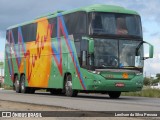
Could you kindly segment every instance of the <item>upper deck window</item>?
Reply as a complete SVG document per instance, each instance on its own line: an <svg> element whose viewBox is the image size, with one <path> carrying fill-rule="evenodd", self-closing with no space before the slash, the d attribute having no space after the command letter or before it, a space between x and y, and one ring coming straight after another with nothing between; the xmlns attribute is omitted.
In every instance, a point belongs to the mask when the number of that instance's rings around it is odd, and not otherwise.
<svg viewBox="0 0 160 120"><path fill-rule="evenodd" d="M22 26L22 34L24 41L24 42L28 42L35 41L36 40L37 30L37 23L33 23L26 25Z"/></svg>
<svg viewBox="0 0 160 120"><path fill-rule="evenodd" d="M89 16L89 26L90 34L93 35L114 35L127 36L131 36L142 37L141 23L140 18L138 15L125 14L117 13L106 13L97 12L93 13L90 13Z"/></svg>
<svg viewBox="0 0 160 120"><path fill-rule="evenodd" d="M65 15L64 14L64 19L68 32L69 36L71 34L86 34L86 20L87 20L86 16L86 12L80 12L82 11L73 13Z"/></svg>

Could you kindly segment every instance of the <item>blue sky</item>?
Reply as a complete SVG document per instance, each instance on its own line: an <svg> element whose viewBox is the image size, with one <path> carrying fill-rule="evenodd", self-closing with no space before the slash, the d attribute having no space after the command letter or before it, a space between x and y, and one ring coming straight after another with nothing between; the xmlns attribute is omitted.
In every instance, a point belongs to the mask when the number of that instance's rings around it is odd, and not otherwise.
<svg viewBox="0 0 160 120"><path fill-rule="evenodd" d="M0 55L0 59L1 61L4 57L5 34L5 32L6 28L12 25L16 24L36 18L38 16L45 15L43 14L51 13L57 10L68 10L84 6L95 4L101 4L116 5L120 6L137 11L141 16L143 28L143 36L145 41L149 42L154 45L155 49L154 59L146 60L145 63L145 71L148 75L153 74L160 73L160 27L159 29L160 23L160 9L159 11L160 0L75 0L60 0L56 1L52 0L45 0L41 1L37 0L1 0L0 3Z"/></svg>

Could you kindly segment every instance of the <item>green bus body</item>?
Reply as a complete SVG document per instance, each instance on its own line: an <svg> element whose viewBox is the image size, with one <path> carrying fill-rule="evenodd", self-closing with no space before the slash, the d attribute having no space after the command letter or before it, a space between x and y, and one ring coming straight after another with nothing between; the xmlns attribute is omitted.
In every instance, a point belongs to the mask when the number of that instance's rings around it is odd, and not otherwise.
<svg viewBox="0 0 160 120"><path fill-rule="evenodd" d="M116 6L102 5L94 5L70 11L58 11L52 14L40 17L32 21L9 27L7 31L5 50L5 84L12 85L17 92L28 93L32 93L37 89L47 89L53 93L64 93L68 96L76 96L78 92L90 92L109 93L110 97L114 98L118 98L121 92L140 91L143 86L143 61L139 58L143 58L143 43L144 43L142 35L140 17L137 12ZM124 26L128 29L127 34L122 32L116 31L118 27L118 19L121 19L121 24L127 24ZM150 47L150 52L149 57L153 58L153 46L148 43ZM130 53L126 53L127 49ZM139 62L136 62L136 57Z"/></svg>

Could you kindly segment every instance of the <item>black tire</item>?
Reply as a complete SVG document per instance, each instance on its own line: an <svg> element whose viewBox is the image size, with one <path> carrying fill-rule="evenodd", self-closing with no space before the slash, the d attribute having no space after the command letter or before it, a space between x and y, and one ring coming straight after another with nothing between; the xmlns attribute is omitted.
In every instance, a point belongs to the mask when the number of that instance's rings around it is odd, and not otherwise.
<svg viewBox="0 0 160 120"><path fill-rule="evenodd" d="M107 93L109 94L109 95L111 99L116 99L120 97L121 93L121 92L116 91L112 91Z"/></svg>
<svg viewBox="0 0 160 120"><path fill-rule="evenodd" d="M72 87L72 76L71 75L67 75L65 82L65 95L71 97L76 97L78 93L78 91L77 90L73 90Z"/></svg>
<svg viewBox="0 0 160 120"><path fill-rule="evenodd" d="M13 87L14 92L16 90L15 85L15 81L16 77L15 79L16 76L14 76Z"/></svg>
<svg viewBox="0 0 160 120"><path fill-rule="evenodd" d="M19 93L21 92L20 85L20 81L18 80L18 76L17 74L14 78L14 85L13 90L14 88L16 92Z"/></svg>
<svg viewBox="0 0 160 120"><path fill-rule="evenodd" d="M28 89L25 85L25 75L21 75L20 81L20 85L21 93L30 93L29 87Z"/></svg>
<svg viewBox="0 0 160 120"><path fill-rule="evenodd" d="M20 85L21 93L25 93L34 94L35 93L35 89L34 88L30 88L25 86L25 75L22 75L20 81Z"/></svg>

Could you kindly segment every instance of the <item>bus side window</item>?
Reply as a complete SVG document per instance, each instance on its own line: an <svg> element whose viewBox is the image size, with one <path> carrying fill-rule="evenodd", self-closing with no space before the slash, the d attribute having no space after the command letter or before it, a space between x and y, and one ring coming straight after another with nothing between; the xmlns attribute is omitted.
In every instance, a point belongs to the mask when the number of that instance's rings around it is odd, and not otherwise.
<svg viewBox="0 0 160 120"><path fill-rule="evenodd" d="M50 27L50 28L52 32L51 38L53 38L57 37L57 18L51 18L49 19L48 19Z"/></svg>
<svg viewBox="0 0 160 120"><path fill-rule="evenodd" d="M86 28L87 24L86 26L86 21L87 17L86 19L86 13L84 12L77 12L73 14L75 19L73 23L72 24L73 33L78 34L85 34L86 32Z"/></svg>
<svg viewBox="0 0 160 120"><path fill-rule="evenodd" d="M36 40L37 30L37 23L33 23L31 24L27 24L29 25L22 26L22 34L24 41L24 42L28 42L35 41Z"/></svg>
<svg viewBox="0 0 160 120"><path fill-rule="evenodd" d="M18 42L18 28L16 28L12 29L12 30L14 42L16 45Z"/></svg>
<svg viewBox="0 0 160 120"><path fill-rule="evenodd" d="M70 17L70 14L66 14L68 15L64 15L64 18L63 16L65 24L68 34L71 35L70 25L71 21L73 18Z"/></svg>
<svg viewBox="0 0 160 120"><path fill-rule="evenodd" d="M6 43L9 43L9 30L7 30L6 33Z"/></svg>
<svg viewBox="0 0 160 120"><path fill-rule="evenodd" d="M102 23L101 16L96 15L93 21L93 23L92 23L94 28L97 29L102 29Z"/></svg>
<svg viewBox="0 0 160 120"><path fill-rule="evenodd" d="M77 12L73 13L65 15L64 16L65 26L66 24L67 30L69 35L74 34L86 34L86 13L84 12Z"/></svg>

